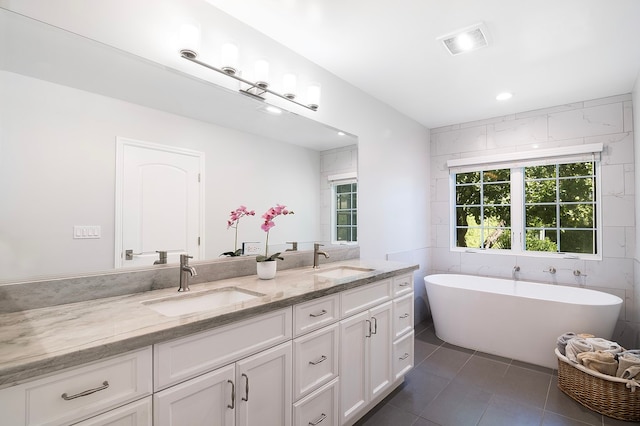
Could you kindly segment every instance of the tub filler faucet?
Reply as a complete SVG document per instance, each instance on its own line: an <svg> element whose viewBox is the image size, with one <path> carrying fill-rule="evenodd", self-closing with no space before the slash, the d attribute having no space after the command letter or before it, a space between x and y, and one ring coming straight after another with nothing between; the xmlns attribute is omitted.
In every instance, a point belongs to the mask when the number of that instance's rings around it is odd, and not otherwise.
<svg viewBox="0 0 640 426"><path fill-rule="evenodd" d="M513 267L512 274L514 280L517 280L518 278L518 274L520 271L520 266L517 265Z"/></svg>
<svg viewBox="0 0 640 426"><path fill-rule="evenodd" d="M178 292L184 292L189 291L189 278L198 275L194 267L189 265L189 259L194 257L183 253L180 257L180 282Z"/></svg>

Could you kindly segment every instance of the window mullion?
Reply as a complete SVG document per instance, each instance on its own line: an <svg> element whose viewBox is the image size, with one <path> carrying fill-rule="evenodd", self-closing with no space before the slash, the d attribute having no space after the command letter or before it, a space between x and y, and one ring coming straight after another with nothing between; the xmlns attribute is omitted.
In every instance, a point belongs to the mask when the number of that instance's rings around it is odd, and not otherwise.
<svg viewBox="0 0 640 426"><path fill-rule="evenodd" d="M516 254L522 253L523 251L525 237L524 232L524 179L523 168L511 168L511 216L512 238L511 251Z"/></svg>

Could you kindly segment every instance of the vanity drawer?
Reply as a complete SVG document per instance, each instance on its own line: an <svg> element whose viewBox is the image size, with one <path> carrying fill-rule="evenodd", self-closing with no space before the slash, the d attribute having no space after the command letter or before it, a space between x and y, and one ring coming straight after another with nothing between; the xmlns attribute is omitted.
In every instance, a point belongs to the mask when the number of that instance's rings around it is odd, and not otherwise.
<svg viewBox="0 0 640 426"><path fill-rule="evenodd" d="M340 299L339 294L331 295L295 305L293 309L294 321L294 336L296 337L308 332L312 331L339 320L340 311L339 309Z"/></svg>
<svg viewBox="0 0 640 426"><path fill-rule="evenodd" d="M341 319L350 316L368 309L391 299L391 280L387 279L358 287L341 293Z"/></svg>
<svg viewBox="0 0 640 426"><path fill-rule="evenodd" d="M407 373L413 367L414 361L414 331L412 331L393 343L393 373L396 380Z"/></svg>
<svg viewBox="0 0 640 426"><path fill-rule="evenodd" d="M399 296L413 291L413 274L407 274L399 276L392 278L393 284L393 288L394 298Z"/></svg>
<svg viewBox="0 0 640 426"><path fill-rule="evenodd" d="M155 370L154 375L154 387L156 391L214 369L259 351L276 345L292 338L292 308L288 307L280 310L261 315L203 332L154 345Z"/></svg>
<svg viewBox="0 0 640 426"><path fill-rule="evenodd" d="M152 426L152 397L149 396L141 400L134 402L81 422L73 425L77 426Z"/></svg>
<svg viewBox="0 0 640 426"><path fill-rule="evenodd" d="M293 411L294 421L294 425L331 426L339 426L338 403L338 377L336 379L294 404Z"/></svg>
<svg viewBox="0 0 640 426"><path fill-rule="evenodd" d="M339 324L335 323L324 328L298 338L293 341L294 357L294 401L308 394L338 376L339 370Z"/></svg>
<svg viewBox="0 0 640 426"><path fill-rule="evenodd" d="M151 394L152 390L152 353L150 347L141 350L121 355L71 369L29 382L5 389L0 391L0 409L3 424L16 425L65 425L92 416Z"/></svg>
<svg viewBox="0 0 640 426"><path fill-rule="evenodd" d="M413 329L414 323L414 297L413 293L410 293L393 300L393 330L394 334L393 339L396 339L405 333Z"/></svg>

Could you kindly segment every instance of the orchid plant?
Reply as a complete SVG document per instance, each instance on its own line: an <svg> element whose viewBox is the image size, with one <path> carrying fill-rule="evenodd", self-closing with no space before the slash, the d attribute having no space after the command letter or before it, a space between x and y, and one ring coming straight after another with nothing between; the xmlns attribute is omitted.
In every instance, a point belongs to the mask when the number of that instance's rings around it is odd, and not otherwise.
<svg viewBox="0 0 640 426"><path fill-rule="evenodd" d="M270 229L275 226L274 220L277 216L282 215L294 214L294 212L286 209L286 206L278 204L276 206L268 209L262 216L264 220L263 224L261 225L261 229L267 233L265 245L265 255L258 255L256 258L256 262L273 261L277 259L283 260L284 259L280 256L280 252L273 254L270 257L268 254L268 245L269 235Z"/></svg>
<svg viewBox="0 0 640 426"><path fill-rule="evenodd" d="M220 255L233 257L242 255L242 249L237 249L238 237L238 228L240 219L245 216L255 216L255 210L248 210L245 205L241 205L241 206L234 210L230 214L230 218L227 222L227 229L231 228L235 228L235 234L234 251L230 252L225 252Z"/></svg>

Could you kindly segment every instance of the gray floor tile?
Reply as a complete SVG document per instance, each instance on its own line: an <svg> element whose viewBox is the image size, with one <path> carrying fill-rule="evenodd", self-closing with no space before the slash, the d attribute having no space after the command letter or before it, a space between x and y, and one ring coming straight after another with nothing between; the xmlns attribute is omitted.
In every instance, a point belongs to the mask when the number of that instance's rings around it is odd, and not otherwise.
<svg viewBox="0 0 640 426"><path fill-rule="evenodd" d="M557 387L557 376L553 376L545 407L545 411L550 411L557 414L588 423L600 424L601 415L583 406L568 396Z"/></svg>
<svg viewBox="0 0 640 426"><path fill-rule="evenodd" d="M473 385L488 391L495 392L500 386L507 370L509 365L502 362L495 361L488 358L480 357L473 355L458 373L454 380L467 384Z"/></svg>
<svg viewBox="0 0 640 426"><path fill-rule="evenodd" d="M416 415L420 414L429 403L434 400L437 396L448 384L450 380L431 374L427 370L419 368L415 368L409 372L405 378L405 382L393 393L387 399L388 404Z"/></svg>
<svg viewBox="0 0 640 426"><path fill-rule="evenodd" d="M550 368L540 366L520 361L516 360L512 360L512 365L521 367L544 373L545 374L552 374L554 370Z"/></svg>
<svg viewBox="0 0 640 426"><path fill-rule="evenodd" d="M471 358L471 354L442 346L441 346L429 356L419 365L415 368L425 369L431 373L448 379L453 379L465 363Z"/></svg>
<svg viewBox="0 0 640 426"><path fill-rule="evenodd" d="M440 346L445 343L436 336L433 327L431 327L426 329L420 333L415 335L415 340L420 341L431 344L436 346Z"/></svg>
<svg viewBox="0 0 640 426"><path fill-rule="evenodd" d="M444 426L453 426L476 425L487 408L492 394L474 386L466 385L456 382L451 382L423 411L419 416Z"/></svg>
<svg viewBox="0 0 640 426"><path fill-rule="evenodd" d="M640 424L640 422L631 422L614 419L606 416L603 416L603 424L606 426L629 426L633 424Z"/></svg>
<svg viewBox="0 0 640 426"><path fill-rule="evenodd" d="M474 356L484 358L503 363L507 364L511 364L512 360L508 358L503 357L496 355L486 353L478 351L474 352Z"/></svg>
<svg viewBox="0 0 640 426"><path fill-rule="evenodd" d="M418 365L426 358L432 354L439 346L429 343L418 340L414 340L414 365Z"/></svg>
<svg viewBox="0 0 640 426"><path fill-rule="evenodd" d="M518 403L512 400L498 396L494 396L490 402L478 425L479 426L539 426L542 420L544 410L527 405Z"/></svg>
<svg viewBox="0 0 640 426"><path fill-rule="evenodd" d="M583 426L587 425L598 426L602 425L601 421L596 423L587 423L577 420L566 417L553 413L549 412L545 412L543 418L541 426Z"/></svg>
<svg viewBox="0 0 640 426"><path fill-rule="evenodd" d="M531 405L538 408L544 408L545 403L551 380L551 375L520 367L510 365L505 374L495 385L495 392L498 394L521 403Z"/></svg>
<svg viewBox="0 0 640 426"><path fill-rule="evenodd" d="M388 404L384 404L374 411L369 413L362 419L357 422L354 426L412 426L418 418L414 415L403 410Z"/></svg>
<svg viewBox="0 0 640 426"><path fill-rule="evenodd" d="M423 418L418 418L417 421L411 426L442 426L436 423L435 423Z"/></svg>

